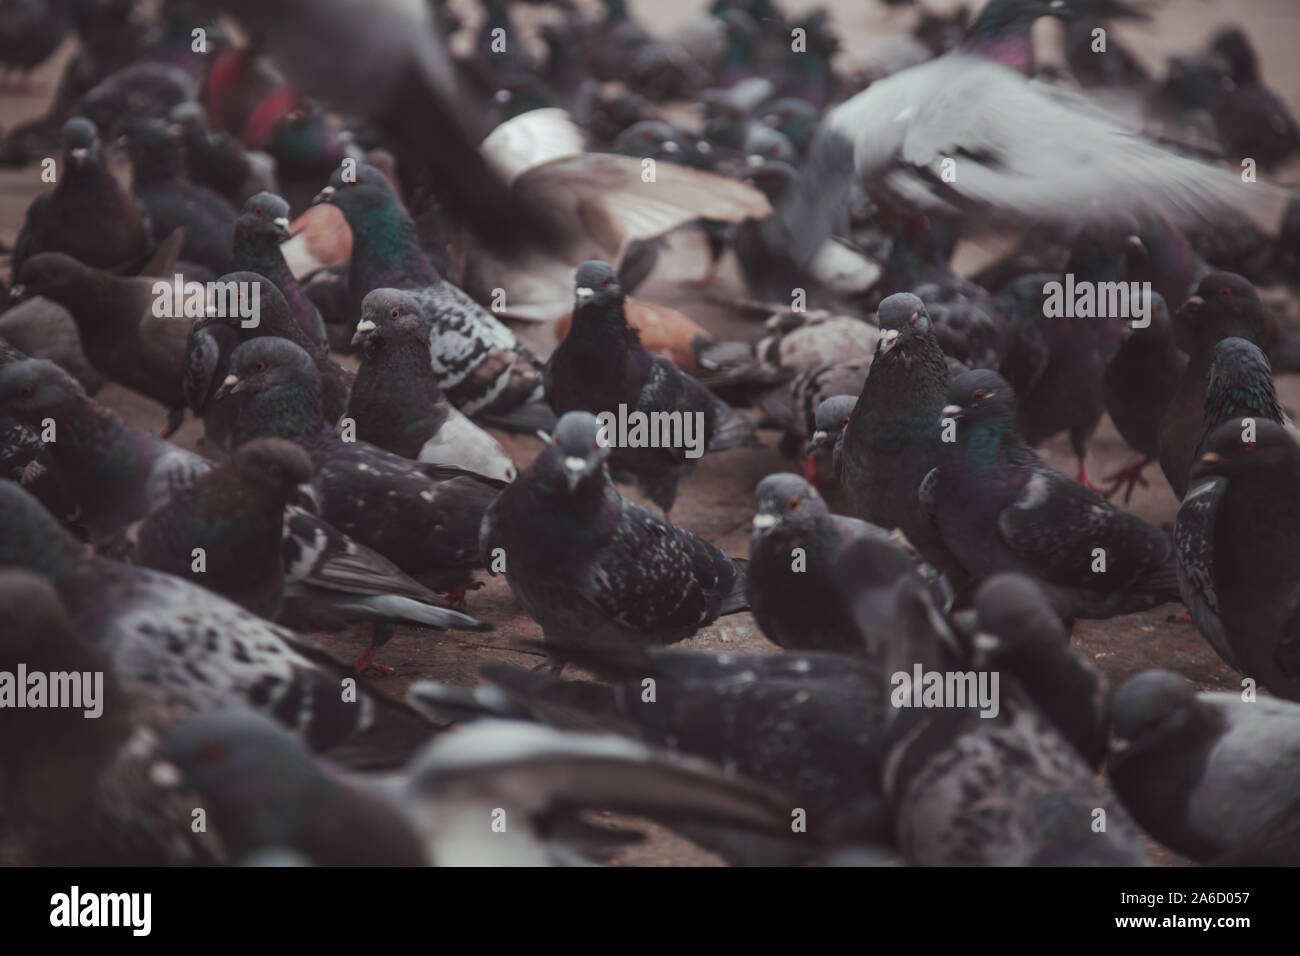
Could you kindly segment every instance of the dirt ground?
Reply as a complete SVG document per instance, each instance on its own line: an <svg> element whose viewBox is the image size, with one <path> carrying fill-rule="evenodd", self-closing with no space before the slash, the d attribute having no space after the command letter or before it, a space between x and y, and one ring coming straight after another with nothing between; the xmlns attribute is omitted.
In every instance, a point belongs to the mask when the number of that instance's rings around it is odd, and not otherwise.
<svg viewBox="0 0 1300 956"><path fill-rule="evenodd" d="M1161 4L1152 23L1120 30L1127 42L1154 67L1169 53L1199 46L1213 29L1231 21L1243 23L1257 46L1265 80L1300 116L1300 66L1293 53L1300 45L1300 9L1293 0L1183 0ZM496 626L493 632L467 636L410 629L399 631L377 658L397 671L391 678L367 678L374 689L401 696L413 681L430 678L463 685L475 684L480 663L499 660L533 667L538 656L510 648L519 639L540 639L540 628L517 607L504 581L484 576L485 586L469 596L469 613ZM1207 691L1239 688L1238 678L1224 666L1191 625L1170 620L1182 607L1172 605L1107 621L1078 623L1072 639L1097 660L1114 684L1152 666L1176 670ZM776 450L778 433L763 432L766 450L738 450L704 458L674 507L674 520L734 555L747 554L754 485L767 473L794 469ZM679 234L638 297L679 308L719 336L748 337L754 325L703 299L699 290L682 282L703 272L702 245L690 234ZM846 66L909 25L914 14L863 0L822 0L816 3L781 0L781 8L794 11L822 5L832 8L845 42L840 62ZM36 166L23 170L0 170L0 241L7 250L16 238L26 205L44 189ZM680 646L707 651L768 652L776 649L759 632L750 614L739 614L720 621ZM648 840L621 856L627 864L681 865L718 863L717 859L672 834L650 826ZM6 127L41 112L56 82L65 49L34 76L40 85L36 95L0 91L0 124ZM1136 491L1130 509L1150 522L1172 527L1178 503L1154 464L1145 471L1152 487ZM110 384L97 397L133 422L156 431L164 425L163 409L124 389ZM1107 419L1097 433L1088 463L1093 477L1105 475L1135 459ZM633 12L648 26L668 30L703 5L702 0L632 0ZM360 627L352 634L319 636L320 644L351 660L368 640ZM520 467L532 460L540 445L538 439L498 433L498 437ZM1073 475L1074 462L1062 437L1039 450L1049 463ZM743 294L733 259L724 264L711 295ZM1281 399L1288 408L1300 409L1300 377L1288 376L1278 380ZM201 425L189 419L173 441L201 452ZM1280 290L1263 290L1294 314L1296 304ZM1300 182L1296 163L1274 178L1287 183ZM1159 862L1176 865L1182 860L1154 846ZM1043 24L1042 37L1051 51L1055 25ZM0 273L8 275L7 256Z"/></svg>

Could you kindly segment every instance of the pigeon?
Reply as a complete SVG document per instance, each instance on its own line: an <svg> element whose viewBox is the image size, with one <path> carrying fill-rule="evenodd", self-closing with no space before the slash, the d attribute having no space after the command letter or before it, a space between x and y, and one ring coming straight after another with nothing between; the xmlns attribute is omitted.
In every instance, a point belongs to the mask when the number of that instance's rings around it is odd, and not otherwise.
<svg viewBox="0 0 1300 956"><path fill-rule="evenodd" d="M242 858L273 846L296 852L312 864L324 866L420 866L426 863L417 830L401 811L380 794L313 758L294 735L255 711L239 708L195 714L177 726L159 748L155 776L189 787L201 796L209 824L233 858Z"/></svg>
<svg viewBox="0 0 1300 956"><path fill-rule="evenodd" d="M85 93L75 107L78 113L95 123L106 139L115 140L127 134L139 120L165 121L173 109L181 103L197 99L200 85L199 78L179 65L150 60L131 63L112 72Z"/></svg>
<svg viewBox="0 0 1300 956"><path fill-rule="evenodd" d="M636 446L619 444L620 436L610 434L609 468L617 480L638 485L666 514L671 511L681 481L689 475L701 454L759 444L752 424L663 357L647 352L640 344L638 333L625 321L623 294L614 270L606 263L591 260L577 269L573 330L555 350L545 368L546 397L557 416L577 410L620 417L630 413L679 426L678 434L661 435L657 445ZM695 447L686 447L691 435Z"/></svg>
<svg viewBox="0 0 1300 956"><path fill-rule="evenodd" d="M354 343L361 347L362 359L350 398L346 416L355 424L357 437L401 456L423 462L458 466L501 481L512 481L518 472L498 442L449 403L439 388L429 364L429 329L416 299L396 290L376 289L366 296Z"/></svg>
<svg viewBox="0 0 1300 956"><path fill-rule="evenodd" d="M126 147L132 163L132 190L137 200L147 213L156 234L164 236L179 228L186 230L180 258L206 268L217 276L233 270L231 250L234 238L235 212L227 201L206 187L195 185L188 180L182 145L165 120L140 118L132 121Z"/></svg>
<svg viewBox="0 0 1300 956"><path fill-rule="evenodd" d="M1203 430L1209 368L1213 360L1214 346L1223 338L1240 337L1267 351L1274 336L1257 293L1248 280L1232 273L1212 273L1201 280L1194 295L1185 302L1175 315L1174 325L1176 342L1189 359L1160 424L1158 446L1161 468L1175 495L1181 499L1188 490L1188 477Z"/></svg>
<svg viewBox="0 0 1300 956"><path fill-rule="evenodd" d="M871 191L894 195L923 210L972 211L986 218L1008 216L1028 222L1075 227L1106 223L1117 212L1168 216L1179 225L1212 225L1215 214L1274 204L1276 191L1245 184L1231 173L1164 150L1108 118L1079 94L1025 79L1033 67L1029 27L1037 17L1063 9L1032 0L990 0L958 50L888 77L834 108L824 120L809 169L810 214L829 221L841 210L849 182L856 177ZM825 233L825 228L808 227L803 246L808 254Z"/></svg>
<svg viewBox="0 0 1300 956"><path fill-rule="evenodd" d="M125 688L159 686L193 710L218 708L239 700L272 715L318 750L328 750L357 765L384 766L403 760L433 729L406 706L343 685L345 666L291 632L254 615L214 593L170 575L89 555L38 503L15 484L0 481L0 563L32 570L50 579L66 605L72 625L111 660L113 672Z"/></svg>
<svg viewBox="0 0 1300 956"><path fill-rule="evenodd" d="M18 277L27 292L54 301L66 308L76 321L84 352L94 368L107 378L160 403L169 411L164 437L181 426L186 401L181 389L181 373L191 321L183 316L169 317L157 306L163 297L170 303L172 284L143 277L122 278L90 267L61 252L43 252L26 260ZM162 297L156 290L160 285L166 289Z"/></svg>
<svg viewBox="0 0 1300 956"><path fill-rule="evenodd" d="M167 503L125 528L120 537L101 549L106 555L183 578L224 596L254 614L273 620L280 609L285 576L279 554L284 508L295 496L297 487L311 480L311 458L295 444L277 439L261 439L239 447L228 458L171 496Z"/></svg>
<svg viewBox="0 0 1300 956"><path fill-rule="evenodd" d="M61 44L71 29L70 4L65 0L17 0L6 6L0 21L0 67L6 72L18 71L21 84L26 84L31 71L47 59Z"/></svg>
<svg viewBox="0 0 1300 956"><path fill-rule="evenodd" d="M450 56L430 7L401 0L361 3L356 0L289 0L270 6L249 0L219 0L219 5L253 35L263 36L269 54L305 92L365 117L397 144L399 161L424 171L445 208L488 242L501 249L516 249L555 242L564 233L544 212L515 199L504 180L476 148L477 138L458 114Z"/></svg>
<svg viewBox="0 0 1300 956"><path fill-rule="evenodd" d="M0 669L11 677L26 670L27 680L16 685L18 695L30 695L38 685L43 693L71 693L68 706L16 707L11 697L6 706L6 733L0 747L0 760L6 771L0 782L5 808L4 830L17 840L29 864L70 866L197 864L225 862L224 852L211 836L191 830L193 794L177 793L171 799L148 778L159 736L185 712L155 688L140 688L129 694L118 681L107 653L89 643L75 626L52 584L39 574L11 567L0 570ZM49 684L33 685L32 678L42 674Z"/></svg>
<svg viewBox="0 0 1300 956"><path fill-rule="evenodd" d="M430 326L431 362L439 386L463 413L530 431L553 427L553 418L542 398L541 365L503 323L439 274L418 244L414 224L385 176L378 170L362 162L345 179L343 169L336 170L320 197L342 210L354 235L349 277L350 314L359 318L364 296L376 288L395 288L414 293Z"/></svg>
<svg viewBox="0 0 1300 956"><path fill-rule="evenodd" d="M129 267L143 261L153 240L150 225L135 201L121 187L108 168L96 126L81 116L68 120L62 131L63 156L61 174L53 191L32 201L13 250L12 269L17 282L26 261L41 252L61 252L95 268Z"/></svg>
<svg viewBox="0 0 1300 956"><path fill-rule="evenodd" d="M241 344L231 356L230 371L214 398L218 405L232 401L236 410L231 436L234 445L262 437L283 438L301 444L313 458L313 488L320 502L320 516L344 534L380 553L422 584L453 595L453 603L459 603L476 567L478 530L485 509L499 490L499 483L470 472L414 462L362 441L347 441L326 427L321 417L319 376L309 355L286 339L262 337ZM454 476L440 481L449 470Z"/></svg>
<svg viewBox="0 0 1300 956"><path fill-rule="evenodd" d="M746 596L761 631L776 644L793 650L830 651L846 654L866 654L863 639L833 582L833 569L841 551L860 536L892 541L889 531L858 519L832 514L811 484L793 474L774 474L762 479L756 490L756 507L747 570ZM934 585L942 605L946 585L935 571L914 555L918 571Z"/></svg>
<svg viewBox="0 0 1300 956"><path fill-rule="evenodd" d="M1229 337L1215 343L1211 356L1202 434L1196 450L1197 460L1204 453L1207 439L1225 421L1247 417L1278 423L1289 429L1294 437L1300 436L1278 402L1275 383L1268 359L1258 347L1243 338Z"/></svg>
<svg viewBox="0 0 1300 956"><path fill-rule="evenodd" d="M1227 82L1221 86L1211 108L1211 116L1233 159L1248 157L1254 159L1260 167L1267 169L1277 166L1300 150L1300 129L1283 102L1261 82L1256 54L1244 32L1235 26L1220 31L1211 41L1211 50L1225 61L1228 69Z"/></svg>
<svg viewBox="0 0 1300 956"><path fill-rule="evenodd" d="M95 394L103 384L103 378L89 362L82 349L79 335L75 321L67 309L50 300L37 296L22 301L0 313L0 338L23 353L26 357L49 359L73 375L90 394Z"/></svg>
<svg viewBox="0 0 1300 956"><path fill-rule="evenodd" d="M1188 360L1175 343L1171 317L1163 297L1153 292L1151 299L1150 324L1142 328L1134 328L1107 365L1102 381L1105 409L1124 441L1144 457L1106 477L1108 499L1123 487L1126 506L1136 486L1148 486L1142 474L1144 468L1158 458L1158 436L1160 423L1177 387Z"/></svg>
<svg viewBox="0 0 1300 956"><path fill-rule="evenodd" d="M1074 749L1016 687L994 682L997 672L976 671L961 652L957 639L931 602L920 580L904 576L877 600L854 601L860 619L884 614L886 623L864 622L891 635L881 667L889 679L889 706L885 708L885 753L883 789L892 811L895 840L907 864L926 866L1144 865L1148 862L1137 830L1118 803ZM862 597L857 580L886 554L884 543L863 538L848 547L835 576L849 600ZM1098 808L1104 810L1105 830L1096 827Z"/></svg>
<svg viewBox="0 0 1300 956"><path fill-rule="evenodd" d="M1073 744L1090 767L1098 768L1106 756L1110 688L1105 676L1089 656L1068 646L1068 633L1041 589L1029 577L1015 573L996 574L981 583L975 594L975 628L970 640L972 665L979 671L998 671L1006 678L1014 678L1056 730Z"/></svg>
<svg viewBox="0 0 1300 956"><path fill-rule="evenodd" d="M877 353L840 442L841 478L858 517L884 528L900 530L927 561L946 574L959 591L968 574L948 552L932 523L922 513L918 492L922 481L938 462L940 453L939 417L948 391L949 373L922 300L911 293L895 293L882 301L879 310L880 336Z"/></svg>
<svg viewBox="0 0 1300 956"><path fill-rule="evenodd" d="M1203 454L1191 470L1192 487L1179 510L1175 526L1179 585L1193 622L1226 664L1282 697L1300 701L1300 589L1294 574L1299 515L1292 486L1300 472L1300 446L1284 426L1270 420L1248 418L1226 420L1206 438Z"/></svg>
<svg viewBox="0 0 1300 956"><path fill-rule="evenodd" d="M1197 693L1181 675L1160 670L1138 673L1118 689L1112 702L1112 733L1107 772L1124 804L1144 829L1172 850L1199 862L1225 861L1235 865L1295 866L1300 860L1300 844L1295 840L1297 749L1300 745L1300 705L1266 698L1246 700L1238 693Z"/></svg>
<svg viewBox="0 0 1300 956"><path fill-rule="evenodd" d="M212 399L228 372L230 354L244 341L267 336L287 339L305 350L313 360L320 377L322 413L328 422L334 423L345 413L354 375L340 366L323 343L303 332L294 321L288 303L272 280L255 272L237 272L222 276L218 281L228 292L224 308L214 308L193 323L188 333L182 385L187 404L194 413L204 418L206 437L218 448L228 447L230 421L213 407Z"/></svg>
<svg viewBox="0 0 1300 956"><path fill-rule="evenodd" d="M752 836L734 841L692 830L687 834L735 864L808 863L827 846L882 840L887 825L879 797L883 681L876 665L862 657L821 652L769 654L709 654L672 648L602 648L581 658L582 664L598 673L610 686L561 679L501 664L484 665L483 675L490 683L471 690L423 680L410 689L411 702L438 717L462 720L489 717L535 720L574 731L607 730L630 736L649 744L712 761L748 779L785 789L807 815L804 845L758 845Z"/></svg>
<svg viewBox="0 0 1300 956"><path fill-rule="evenodd" d="M401 786L400 799L418 821L429 858L439 866L461 866L582 864L582 843L608 841L610 833L573 818L581 810L620 811L654 820L692 836L685 826L737 829L790 842L792 812L789 796L736 777L707 762L681 756L615 734L566 732L528 722L484 720L441 736L412 760ZM493 819L503 821L504 829L492 825ZM807 844L806 833L793 838Z"/></svg>
<svg viewBox="0 0 1300 956"><path fill-rule="evenodd" d="M170 121L178 126L185 153L187 171L190 181L214 191L236 208L242 207L247 199L264 192L273 194L276 188L273 161L266 153L246 151L240 142L223 130L209 129L202 104L188 100L174 107L169 116Z"/></svg>
<svg viewBox="0 0 1300 956"><path fill-rule="evenodd" d="M479 552L489 570L504 560L506 580L518 600L541 627L555 657L562 662L562 645L590 646L604 643L667 644L685 639L720 616L746 610L744 567L709 543L623 498L610 480L606 463L611 452L599 443L600 426L593 414L571 411L561 418L553 440L490 506L483 520Z"/></svg>
<svg viewBox="0 0 1300 956"><path fill-rule="evenodd" d="M940 463L926 478L921 493L927 510L946 545L972 576L982 580L1005 570L1025 574L1043 589L1060 618L1103 617L1134 612L1179 599L1172 543L1164 532L1109 504L1102 496L1045 465L1015 428L1015 397L1009 385L995 372L974 369L953 381L941 418L952 439L941 442Z"/></svg>
<svg viewBox="0 0 1300 956"><path fill-rule="evenodd" d="M832 395L821 401L816 408L814 423L815 430L810 437L808 452L810 460L829 447L831 454L831 474L838 480L842 481L842 442L844 431L851 420L852 413L858 401L858 395Z"/></svg>
<svg viewBox="0 0 1300 956"><path fill-rule="evenodd" d="M280 250L280 243L290 238L289 206L281 197L268 192L259 192L247 198L235 223L232 259L236 270L256 272L271 280L285 297L295 323L305 336L319 344L327 343L324 322L318 310L290 270Z"/></svg>
<svg viewBox="0 0 1300 956"><path fill-rule="evenodd" d="M138 518L164 504L176 490L186 486L211 466L206 460L124 422L116 413L92 401L69 375L47 360L28 359L0 366L0 415L10 416L40 434L52 422L54 439L44 444L81 512L81 517L95 541L104 541Z"/></svg>

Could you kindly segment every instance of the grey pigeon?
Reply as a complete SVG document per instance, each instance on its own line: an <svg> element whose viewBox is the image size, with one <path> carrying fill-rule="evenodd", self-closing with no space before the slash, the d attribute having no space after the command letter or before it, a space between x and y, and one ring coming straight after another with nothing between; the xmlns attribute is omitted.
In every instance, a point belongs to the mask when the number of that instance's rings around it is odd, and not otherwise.
<svg viewBox="0 0 1300 956"><path fill-rule="evenodd" d="M468 419L448 401L438 386L429 363L429 330L417 301L411 295L390 289L376 289L366 296L353 342L361 347L362 357L346 413L356 427L357 437L401 456L424 462L459 466L501 481L512 481L518 471L495 439Z"/></svg>
<svg viewBox="0 0 1300 956"><path fill-rule="evenodd" d="M1167 671L1146 671L1133 677L1117 690L1112 703L1112 730L1108 774L1125 805L1144 829L1170 848L1201 863L1221 860L1237 865L1295 865L1300 862L1300 843L1296 840L1297 791L1300 786L1300 705L1266 698L1246 700L1238 693L1197 693L1183 677Z"/></svg>
<svg viewBox="0 0 1300 956"><path fill-rule="evenodd" d="M1300 588L1295 573L1300 514L1294 491L1300 472L1300 446L1282 425L1263 419L1244 418L1227 420L1207 438L1203 456L1191 470L1192 487L1179 510L1175 528L1179 583L1193 622L1226 663L1279 696L1300 700Z"/></svg>
<svg viewBox="0 0 1300 956"><path fill-rule="evenodd" d="M624 296L615 271L605 262L589 261L577 268L573 328L545 365L546 398L558 416L574 410L620 417L638 412L651 421L680 422L680 435L675 427L655 445L631 446L634 431L629 427L626 447L619 436L610 434L609 469L616 479L637 484L663 510L670 513L680 482L688 476L702 453L758 444L754 428L747 420L662 356L650 353L640 344L638 331L628 323L624 311ZM686 447L688 433L696 447Z"/></svg>
<svg viewBox="0 0 1300 956"><path fill-rule="evenodd" d="M940 445L939 417L948 391L949 373L922 300L909 293L897 293L882 300L879 311L880 338L876 357L843 434L840 457L843 481L858 517L884 528L899 529L927 560L948 575L954 586L960 588L968 572L949 554L933 524L922 512L918 491L923 480L939 461Z"/></svg>
<svg viewBox="0 0 1300 956"><path fill-rule="evenodd" d="M747 570L747 598L761 630L774 643L793 650L823 650L865 655L867 648L833 580L833 569L841 551L857 538L870 537L897 542L888 531L859 519L832 514L811 484L793 474L775 474L762 479L756 490L756 507ZM932 583L941 607L952 598L939 574L912 552L918 571Z"/></svg>
<svg viewBox="0 0 1300 956"><path fill-rule="evenodd" d="M1194 295L1185 301L1174 317L1175 341L1189 359L1161 421L1158 436L1158 449L1161 468L1176 496L1182 498L1188 490L1188 472L1193 465L1204 428L1205 405L1215 344L1225 338L1236 337L1243 338L1267 352L1274 336L1259 296L1249 280L1231 273L1212 273L1201 280Z"/></svg>
<svg viewBox="0 0 1300 956"><path fill-rule="evenodd" d="M697 536L668 522L619 494L605 469L609 451L599 445L597 418L586 412L570 412L563 417L553 440L489 508L482 522L480 556L488 568L504 558L506 579L517 599L540 625L558 660L563 645L600 645L604 643L665 644L683 640L721 616L747 609L743 566Z"/></svg>
<svg viewBox="0 0 1300 956"><path fill-rule="evenodd" d="M1171 540L1164 532L1115 507L1093 491L1044 464L1015 428L1015 398L1008 384L995 372L973 369L953 382L942 416L953 440L941 442L941 463L926 480L922 496L945 543L970 574L981 580L1003 570L1026 574L1044 589L1061 618L1103 617L1132 612L1179 599Z"/></svg>
<svg viewBox="0 0 1300 956"><path fill-rule="evenodd" d="M747 778L786 790L806 813L807 830L797 840L759 841L750 833L730 840L719 833L690 831L688 835L737 864L788 864L813 860L829 845L882 840L886 824L879 796L882 679L877 666L864 658L829 653L713 654L669 648L602 647L578 659L610 685L564 680L502 664L485 665L482 672L488 683L472 690L425 681L411 687L411 701L441 718L460 720L493 717L536 720L566 729L615 731L653 745L708 759Z"/></svg>
<svg viewBox="0 0 1300 956"><path fill-rule="evenodd" d="M28 675L46 674L53 692L57 674L72 676L70 706L6 707L6 733L0 745L0 790L6 811L1 828L12 851L15 840L26 862L38 865L78 866L187 864L224 862L224 851L211 836L191 830L193 793L168 793L155 786L149 775L161 734L186 712L157 688L140 688L129 694L117 680L107 654L90 644L74 625L51 583L40 575L10 567L0 571L0 672L15 675L25 665ZM20 684L16 693L27 696L33 684Z"/></svg>
<svg viewBox="0 0 1300 956"><path fill-rule="evenodd" d="M234 270L257 272L273 282L285 298L294 322L304 335L322 346L327 342L324 323L319 311L290 270L280 249L280 243L290 238L289 206L283 198L268 192L259 192L248 197L235 221L232 256Z"/></svg>
<svg viewBox="0 0 1300 956"><path fill-rule="evenodd" d="M1042 590L1029 577L1014 573L998 574L981 583L975 594L975 629L970 638L972 663L979 670L998 670L1005 676L1014 678L1061 735L1073 744L1090 767L1098 767L1105 757L1109 714L1109 682L1092 658L1076 648L1068 647L1068 633Z"/></svg>
<svg viewBox="0 0 1300 956"><path fill-rule="evenodd" d="M155 279L144 277L121 277L89 267L61 252L44 252L26 260L18 276L28 294L41 295L66 307L76 322L85 354L95 369L109 379L153 399L168 409L167 435L180 426L186 402L181 387L181 371L185 362L185 345L192 321L188 318L159 315L154 309L160 297L154 292Z"/></svg>
<svg viewBox="0 0 1300 956"><path fill-rule="evenodd" d="M934 608L919 581L904 576L890 593L892 607L876 601L858 605L871 616L884 611L890 616L892 636L882 667L888 677L884 790L893 810L896 841L906 862L914 865L1019 866L1099 865L1144 865L1147 861L1138 832L1114 797L1069 744L1011 681L994 688L992 674L977 671L963 656L956 637ZM856 578L877 560L883 544L867 539L853 544L838 567L837 579L850 597L857 593Z"/></svg>
<svg viewBox="0 0 1300 956"><path fill-rule="evenodd" d="M433 730L412 711L388 699L344 687L345 666L291 632L254 615L211 592L176 577L92 556L25 492L11 482L0 482L0 562L32 570L50 579L64 602L74 627L111 660L113 672L125 688L159 686L195 711L221 707L240 701L268 713L304 738L314 749L329 750L357 765L383 766L402 761Z"/></svg>

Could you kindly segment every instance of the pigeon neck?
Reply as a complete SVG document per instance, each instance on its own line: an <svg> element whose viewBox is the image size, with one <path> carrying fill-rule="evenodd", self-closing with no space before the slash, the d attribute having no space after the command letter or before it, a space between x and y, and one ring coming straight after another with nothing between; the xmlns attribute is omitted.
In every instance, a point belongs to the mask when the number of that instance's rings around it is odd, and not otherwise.
<svg viewBox="0 0 1300 956"><path fill-rule="evenodd" d="M354 244L350 280L353 296L363 295L376 288L420 289L440 281L441 277L420 246L413 221L397 201L392 200L358 217L353 229Z"/></svg>
<svg viewBox="0 0 1300 956"><path fill-rule="evenodd" d="M151 458L145 451L158 440L147 432L126 423L114 412L79 394L70 397L51 410L50 416L57 426L56 440L46 445L59 465L60 476L70 485L75 498L85 510L88 523L98 532L111 533L116 527L97 527L100 518L112 511L114 502L132 500L146 481Z"/></svg>
<svg viewBox="0 0 1300 956"><path fill-rule="evenodd" d="M278 240L270 233L255 226L247 226L237 222L234 237L233 253L234 271L246 271L258 273L282 288L286 279L294 281L280 250Z"/></svg>
<svg viewBox="0 0 1300 956"><path fill-rule="evenodd" d="M1009 494L1014 494L1029 480L1037 457L1023 439L1010 421L1000 420L992 422L969 425L955 443L946 443L950 465L945 469L956 484L978 489L1000 489Z"/></svg>
<svg viewBox="0 0 1300 956"><path fill-rule="evenodd" d="M317 439L326 432L321 403L319 382L304 377L255 395L239 412L232 445L239 445L256 438L280 438L301 443Z"/></svg>

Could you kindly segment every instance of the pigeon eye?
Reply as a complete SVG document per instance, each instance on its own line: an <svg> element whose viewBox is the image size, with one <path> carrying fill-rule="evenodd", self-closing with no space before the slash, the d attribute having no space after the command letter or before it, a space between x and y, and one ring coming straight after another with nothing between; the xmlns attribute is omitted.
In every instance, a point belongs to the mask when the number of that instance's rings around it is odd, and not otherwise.
<svg viewBox="0 0 1300 956"><path fill-rule="evenodd" d="M799 508L801 502L800 498L796 497L791 500L788 506L788 509L793 512Z"/></svg>
<svg viewBox="0 0 1300 956"><path fill-rule="evenodd" d="M21 390L21 395L24 397L30 397L34 395L34 387L29 384L23 386Z"/></svg>
<svg viewBox="0 0 1300 956"><path fill-rule="evenodd" d="M274 477L279 477L282 471L282 466L278 463L271 463L268 467L269 474Z"/></svg>
<svg viewBox="0 0 1300 956"><path fill-rule="evenodd" d="M395 307L391 310L390 314L390 318L394 320L398 319L400 314L399 309Z"/></svg>
<svg viewBox="0 0 1300 956"><path fill-rule="evenodd" d="M1232 292L1230 288L1225 286L1226 287L1222 287L1218 290L1218 294L1221 298L1226 299L1231 298Z"/></svg>
<svg viewBox="0 0 1300 956"><path fill-rule="evenodd" d="M974 402L981 402L988 398L990 393L986 390L980 389L974 393L972 397Z"/></svg>
<svg viewBox="0 0 1300 956"><path fill-rule="evenodd" d="M614 281L612 278L607 278L600 284L605 288L612 286Z"/></svg>
<svg viewBox="0 0 1300 956"><path fill-rule="evenodd" d="M847 426L850 421L850 416L844 416L841 420L841 426Z"/></svg>
<svg viewBox="0 0 1300 956"><path fill-rule="evenodd" d="M268 368L267 364L264 360L260 360L256 362L252 366L254 372L263 372Z"/></svg>
<svg viewBox="0 0 1300 956"><path fill-rule="evenodd" d="M224 761L226 754L226 749L225 745L219 742L214 741L203 744L200 749L198 755L200 760L206 764L218 764Z"/></svg>
<svg viewBox="0 0 1300 956"><path fill-rule="evenodd" d="M263 214L261 207L260 206L254 208L253 212L256 217L261 217Z"/></svg>

